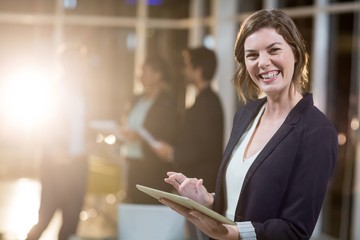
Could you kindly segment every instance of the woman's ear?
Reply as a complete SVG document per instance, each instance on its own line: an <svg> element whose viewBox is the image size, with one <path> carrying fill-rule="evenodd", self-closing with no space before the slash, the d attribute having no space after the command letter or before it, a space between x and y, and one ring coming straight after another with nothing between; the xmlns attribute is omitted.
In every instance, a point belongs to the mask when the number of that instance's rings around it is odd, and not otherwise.
<svg viewBox="0 0 360 240"><path fill-rule="evenodd" d="M163 81L163 75L160 71L156 71L155 74L156 79L159 81Z"/></svg>
<svg viewBox="0 0 360 240"><path fill-rule="evenodd" d="M193 68L194 74L196 79L203 79L203 71L201 67L195 67L197 68Z"/></svg>

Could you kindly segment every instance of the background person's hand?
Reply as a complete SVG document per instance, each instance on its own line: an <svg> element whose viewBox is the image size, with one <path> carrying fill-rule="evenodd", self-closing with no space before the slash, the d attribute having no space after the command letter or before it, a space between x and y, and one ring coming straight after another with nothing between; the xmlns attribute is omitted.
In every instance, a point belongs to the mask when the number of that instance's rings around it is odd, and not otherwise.
<svg viewBox="0 0 360 240"><path fill-rule="evenodd" d="M128 141L130 141L139 140L140 138L140 137L137 132L131 129L123 127L121 127L120 130L121 135Z"/></svg>
<svg viewBox="0 0 360 240"><path fill-rule="evenodd" d="M158 156L165 161L170 162L172 162L174 157L173 154L174 154L174 150L172 146L165 142L160 141L156 146L152 146L153 151L158 155L156 156Z"/></svg>

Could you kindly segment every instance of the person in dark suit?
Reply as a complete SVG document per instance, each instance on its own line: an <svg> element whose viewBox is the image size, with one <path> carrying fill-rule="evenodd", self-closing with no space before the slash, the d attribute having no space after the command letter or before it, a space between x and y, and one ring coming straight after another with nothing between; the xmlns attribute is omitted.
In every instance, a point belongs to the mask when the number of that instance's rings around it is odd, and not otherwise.
<svg viewBox="0 0 360 240"><path fill-rule="evenodd" d="M184 73L187 84L191 84L195 87L197 94L194 104L185 111L185 119L180 131L178 139L175 145L164 142L155 151L163 158L174 163L174 168L178 171L182 172L188 176L198 177L204 180L206 188L210 191L215 191L216 176L221 160L223 150L224 126L223 111L220 99L216 92L212 89L211 84L213 78L216 70L217 61L215 52L204 47L197 47L195 48L189 48L183 51ZM204 239L203 234L200 232L190 223L187 227L188 234L191 239Z"/></svg>
<svg viewBox="0 0 360 240"><path fill-rule="evenodd" d="M188 176L198 177L204 180L207 189L211 192L215 190L216 175L221 161L223 151L224 123L223 111L220 99L216 92L212 89L211 84L213 78L216 70L217 62L215 52L204 47L188 48L183 51L184 73L187 84L191 84L195 86L197 94L194 104L186 110L184 122L179 133L178 141L173 146L163 141L160 148L155 149L160 156L170 161L174 162L175 169L182 172Z"/></svg>
<svg viewBox="0 0 360 240"><path fill-rule="evenodd" d="M150 56L144 61L140 78L144 91L141 95L136 95L129 107L126 123L121 128L121 133L124 138L125 148L125 154L127 166L127 193L126 202L137 204L159 204L159 202L150 197L144 195L136 189L136 184L149 185L164 190L169 190L169 186L162 181L159 177L168 171L173 168L171 162L166 161L157 156L153 149L157 147L158 142L162 141L166 141L174 144L177 134L179 116L176 101L170 89L168 67L164 59L158 56ZM147 136L150 136L150 140Z"/></svg>
<svg viewBox="0 0 360 240"><path fill-rule="evenodd" d="M319 215L328 184L331 178L336 163L338 146L337 133L333 125L319 109L314 106L312 94L304 92L307 82L307 66L308 58L302 37L291 18L279 10L260 10L247 18L243 23L238 34L235 46L235 57L240 66L234 78L239 97L245 104L236 113L230 138L224 153L217 179L215 196L206 190L201 179L186 177L183 173L169 172L165 181L174 187L180 194L188 197L224 215L234 221L236 225L222 224L200 212L184 208L166 199L159 200L182 214L212 239L233 240L238 239L279 240L310 239Z"/></svg>

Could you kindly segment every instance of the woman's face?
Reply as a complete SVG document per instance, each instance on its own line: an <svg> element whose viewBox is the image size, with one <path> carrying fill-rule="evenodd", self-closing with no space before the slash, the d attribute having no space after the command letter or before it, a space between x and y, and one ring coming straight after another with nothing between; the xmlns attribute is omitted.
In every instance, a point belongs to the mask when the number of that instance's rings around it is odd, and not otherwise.
<svg viewBox="0 0 360 240"><path fill-rule="evenodd" d="M277 33L275 29L269 28L264 28L255 32L247 37L244 44L244 55L246 68L251 78L260 89L263 92L268 96L277 96L283 94L287 94L290 88L294 72L295 58L291 48L281 35Z"/></svg>
<svg viewBox="0 0 360 240"><path fill-rule="evenodd" d="M149 66L148 64L144 64L142 68L142 70L140 76L141 83L142 83L145 90L145 91L149 90L154 89L154 87L158 86L161 81L160 76L160 74Z"/></svg>

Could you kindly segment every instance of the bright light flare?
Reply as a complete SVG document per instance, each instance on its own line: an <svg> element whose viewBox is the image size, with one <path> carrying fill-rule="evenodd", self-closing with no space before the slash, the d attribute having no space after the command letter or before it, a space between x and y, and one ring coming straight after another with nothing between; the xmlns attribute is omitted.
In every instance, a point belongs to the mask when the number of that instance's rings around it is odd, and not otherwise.
<svg viewBox="0 0 360 240"><path fill-rule="evenodd" d="M112 134L111 134L107 136L106 136L104 140L104 142L110 145L112 145L116 143L116 136Z"/></svg>
<svg viewBox="0 0 360 240"><path fill-rule="evenodd" d="M346 135L344 134L346 133L339 133L338 136L338 144L342 146L343 145L346 143L347 139Z"/></svg>
<svg viewBox="0 0 360 240"><path fill-rule="evenodd" d="M355 131L359 129L360 123L358 118L354 117L351 121L351 129Z"/></svg>
<svg viewBox="0 0 360 240"><path fill-rule="evenodd" d="M41 187L37 181L28 179L20 179L13 182L6 182L7 185L2 184L3 189L6 186L11 190L6 193L6 197L2 196L2 203L6 208L1 217L7 221L2 224L3 229L2 230L10 235L7 239L25 239L27 233L33 225L37 222L38 214L38 210L40 199L40 191Z"/></svg>
<svg viewBox="0 0 360 240"><path fill-rule="evenodd" d="M10 124L23 128L31 128L45 120L49 115L52 106L54 94L53 91L52 82L47 73L43 70L33 67L28 67L27 69L23 69L9 75L5 80L1 89L1 102L5 117Z"/></svg>

